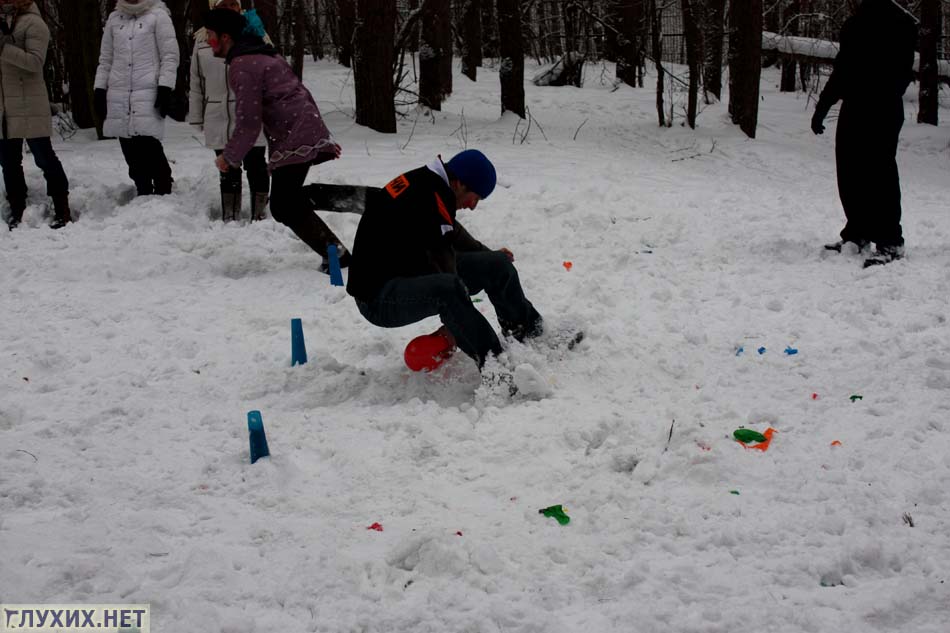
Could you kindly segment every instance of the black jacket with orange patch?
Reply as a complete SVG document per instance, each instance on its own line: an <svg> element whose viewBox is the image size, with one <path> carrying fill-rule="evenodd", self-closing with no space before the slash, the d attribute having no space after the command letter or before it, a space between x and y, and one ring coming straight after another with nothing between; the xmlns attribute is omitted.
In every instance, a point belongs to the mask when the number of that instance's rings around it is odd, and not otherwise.
<svg viewBox="0 0 950 633"><path fill-rule="evenodd" d="M427 167L421 167L396 177L385 188L369 190L364 211L355 237L348 277L347 292L361 301L371 302L383 286L392 279L403 277L415 277L438 273L456 273L455 252L491 250L472 237L456 219L456 199L452 190L441 177Z"/></svg>

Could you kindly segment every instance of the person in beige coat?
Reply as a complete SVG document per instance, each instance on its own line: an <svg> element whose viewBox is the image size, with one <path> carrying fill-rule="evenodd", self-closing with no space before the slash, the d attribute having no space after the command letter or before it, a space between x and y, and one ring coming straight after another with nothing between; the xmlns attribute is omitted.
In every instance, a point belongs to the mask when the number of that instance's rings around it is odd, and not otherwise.
<svg viewBox="0 0 950 633"><path fill-rule="evenodd" d="M0 139L0 159L7 199L10 205L9 230L15 229L20 224L26 207L27 189L22 165L23 141L27 143L36 164L43 172L47 185L47 194L52 198L55 217L50 226L55 229L61 228L71 220L68 198L68 180L51 143L52 124L50 106L43 71L50 35L49 30L32 0L0 0L0 113L2 128Z"/></svg>
<svg viewBox="0 0 950 633"><path fill-rule="evenodd" d="M235 96L229 85L227 66L222 58L216 57L208 41L206 29L202 28L195 33L195 45L191 63L189 123L203 131L206 146L220 156L234 131L236 123ZM253 147L244 158L243 163L251 193L251 221L264 219L270 186L270 176L267 168L266 151L266 140L262 131ZM242 171L240 167L233 167L220 173L220 186L222 210L222 220L240 220L242 200ZM209 0L209 9L222 8L242 13L239 0Z"/></svg>

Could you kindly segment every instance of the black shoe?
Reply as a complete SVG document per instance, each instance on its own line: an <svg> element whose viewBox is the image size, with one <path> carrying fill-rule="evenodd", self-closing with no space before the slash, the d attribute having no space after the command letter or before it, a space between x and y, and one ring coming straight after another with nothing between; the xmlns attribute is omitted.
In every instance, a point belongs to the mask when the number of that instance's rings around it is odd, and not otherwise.
<svg viewBox="0 0 950 633"><path fill-rule="evenodd" d="M905 253L904 247L901 244L896 246L878 246L875 252L872 256L865 260L864 264L864 268L886 264L903 258Z"/></svg>
<svg viewBox="0 0 950 633"><path fill-rule="evenodd" d="M513 324L509 322L500 322L502 333L505 338L513 338L517 341L523 343L526 339L535 338L540 336L544 333L543 319L538 319L530 324Z"/></svg>
<svg viewBox="0 0 950 633"><path fill-rule="evenodd" d="M65 218L57 217L49 224L49 228L56 230L63 228L71 221Z"/></svg>
<svg viewBox="0 0 950 633"><path fill-rule="evenodd" d="M844 245L848 243L853 243L857 249L858 254L864 252L870 247L870 241L864 240L840 240L833 243L825 244L824 247L826 250L838 252L838 253L842 252Z"/></svg>
<svg viewBox="0 0 950 633"><path fill-rule="evenodd" d="M8 229L11 231L16 228L18 227L21 222L22 221L18 218L11 217L8 221L7 223L8 225Z"/></svg>

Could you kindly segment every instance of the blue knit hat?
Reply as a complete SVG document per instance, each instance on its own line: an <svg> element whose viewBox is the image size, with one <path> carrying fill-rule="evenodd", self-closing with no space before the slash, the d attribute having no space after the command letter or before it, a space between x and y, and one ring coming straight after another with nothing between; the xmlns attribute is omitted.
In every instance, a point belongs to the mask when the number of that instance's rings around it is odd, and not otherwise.
<svg viewBox="0 0 950 633"><path fill-rule="evenodd" d="M496 182L496 172L494 166L482 152L472 149L459 152L445 164L452 174L470 190L483 199L487 198L495 188Z"/></svg>

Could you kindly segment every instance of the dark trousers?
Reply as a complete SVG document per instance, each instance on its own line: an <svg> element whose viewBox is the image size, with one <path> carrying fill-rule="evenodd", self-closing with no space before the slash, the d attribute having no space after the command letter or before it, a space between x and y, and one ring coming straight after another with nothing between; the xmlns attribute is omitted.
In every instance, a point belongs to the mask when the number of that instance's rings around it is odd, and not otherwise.
<svg viewBox="0 0 950 633"><path fill-rule="evenodd" d="M847 222L841 233L842 240L856 242L873 242L879 247L903 245L901 222L901 192L896 156L899 135L903 122L903 106L899 103L886 112L868 112L866 103L851 104L846 102L842 107L836 131L836 163L839 194Z"/></svg>
<svg viewBox="0 0 950 633"><path fill-rule="evenodd" d="M266 159L266 148L262 146L255 146L246 155L243 162L244 171L246 171L248 183L251 193L268 193L270 186L270 175L268 171ZM226 172L220 172L221 191L226 192L236 193L242 190L242 169L238 167L232 167ZM216 156L220 156L224 150L215 150Z"/></svg>
<svg viewBox="0 0 950 633"><path fill-rule="evenodd" d="M490 353L498 355L502 350L499 339L491 325L471 301L471 296L485 289L504 331L519 327L532 328L541 323L541 317L524 295L516 269L503 252L490 251L457 254L457 274L442 273L409 278L397 278L386 283L371 303L357 300L358 308L365 318L375 325L388 328L404 326L437 314L454 337L459 348L476 361L480 369Z"/></svg>
<svg viewBox="0 0 950 633"><path fill-rule="evenodd" d="M25 207L27 195L27 188L22 164L24 139L0 139L0 163L2 167L6 196L13 210L21 213ZM25 139L37 167L42 171L47 184L47 194L52 197L63 196L68 193L69 183L61 163L54 151L49 137Z"/></svg>
<svg viewBox="0 0 950 633"><path fill-rule="evenodd" d="M313 206L305 191L304 184L310 167L308 163L290 165L273 169L272 176L270 201L271 213L274 219L287 226L314 251L326 257L328 244L343 244L319 216L314 213ZM339 259L342 266L348 264L348 253Z"/></svg>
<svg viewBox="0 0 950 633"><path fill-rule="evenodd" d="M166 195L171 193L173 179L171 169L165 155L161 141L155 137L145 136L134 136L130 138L119 138L120 145L127 164L129 168L128 174L135 184L138 195Z"/></svg>

